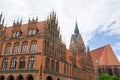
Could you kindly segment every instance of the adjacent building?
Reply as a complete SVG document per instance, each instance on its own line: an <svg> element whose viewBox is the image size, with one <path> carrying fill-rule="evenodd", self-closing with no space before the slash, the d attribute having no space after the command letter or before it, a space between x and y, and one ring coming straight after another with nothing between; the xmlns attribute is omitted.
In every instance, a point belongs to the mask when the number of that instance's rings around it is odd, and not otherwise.
<svg viewBox="0 0 120 80"><path fill-rule="evenodd" d="M104 74L115 75L119 77L120 79L120 63L116 56L115 55L110 45L106 45L106 46L101 47L92 51L91 51L93 63L94 63L95 70L96 74L96 78L98 78L99 74Z"/></svg>
<svg viewBox="0 0 120 80"><path fill-rule="evenodd" d="M38 21L38 18L29 19L27 24L22 24L22 20L13 22L13 25L8 27L4 26L4 20L1 13L0 18L0 80L95 80L95 75L94 66L92 60L92 59L89 48L87 48L87 50L81 35L79 31L77 23L76 22L74 34L71 36L70 47L71 48L67 49L65 43L62 41L60 33L60 28L58 28L58 20L57 20L55 12L52 12L45 21Z"/></svg>

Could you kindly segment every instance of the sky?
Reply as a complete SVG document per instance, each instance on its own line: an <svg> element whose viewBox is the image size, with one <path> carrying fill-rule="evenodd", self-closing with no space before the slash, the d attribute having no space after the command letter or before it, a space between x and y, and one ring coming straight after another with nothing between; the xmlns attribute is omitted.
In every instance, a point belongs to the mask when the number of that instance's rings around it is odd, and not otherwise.
<svg viewBox="0 0 120 80"><path fill-rule="evenodd" d="M0 0L0 12L2 12L5 19L5 23L9 26L13 24L13 21L19 19L23 19L23 24L28 22L29 17L32 18L38 16L39 20L40 21L45 20L50 13L51 12L54 10L56 12L59 23L59 27L61 28L61 33L63 41L66 43L67 48L69 48L69 45L71 36L74 32L75 25L76 21L77 21L79 29L84 41L86 46L89 46L91 50L101 47L105 45L110 44L112 48L119 60L120 62L120 8L120 0Z"/></svg>

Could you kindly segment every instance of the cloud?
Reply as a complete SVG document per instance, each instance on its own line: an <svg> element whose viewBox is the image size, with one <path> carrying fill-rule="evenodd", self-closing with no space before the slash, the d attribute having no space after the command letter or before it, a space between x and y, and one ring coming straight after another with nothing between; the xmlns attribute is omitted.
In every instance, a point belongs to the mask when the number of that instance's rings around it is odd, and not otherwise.
<svg viewBox="0 0 120 80"><path fill-rule="evenodd" d="M3 12L5 16L6 20L5 20L8 25L12 25L12 21L13 23L14 19L18 19L23 18L24 22L25 23L26 23L29 17L38 16L39 16L39 20L45 20L50 11L55 10L57 14L58 17L61 30L61 33L64 41L66 42L68 48L69 44L71 35L73 33L75 25L76 20L77 20L80 31L81 34L84 40L86 45L87 45L89 40L91 40L98 30L100 25L104 25L103 26L101 29L101 31L105 31L106 33L106 35L119 35L119 26L118 19L120 18L119 14L120 14L119 6L120 8L120 0L82 0L44 0L8 0L0 0L0 12ZM117 23L117 28L115 27L110 27L113 26L115 25L110 23L115 20ZM110 24L112 24L108 27L106 27Z"/></svg>

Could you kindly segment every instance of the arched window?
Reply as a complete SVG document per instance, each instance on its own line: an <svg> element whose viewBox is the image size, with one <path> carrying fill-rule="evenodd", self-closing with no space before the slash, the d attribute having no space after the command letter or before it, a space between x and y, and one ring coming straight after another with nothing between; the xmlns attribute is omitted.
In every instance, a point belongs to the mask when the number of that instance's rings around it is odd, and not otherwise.
<svg viewBox="0 0 120 80"><path fill-rule="evenodd" d="M15 80L24 80L23 76L21 75L17 76L17 79Z"/></svg>
<svg viewBox="0 0 120 80"><path fill-rule="evenodd" d="M5 78L2 74L0 77L0 80L5 80Z"/></svg>
<svg viewBox="0 0 120 80"><path fill-rule="evenodd" d="M23 42L22 49L22 53L26 53L28 49L28 43L27 42Z"/></svg>
<svg viewBox="0 0 120 80"><path fill-rule="evenodd" d="M59 72L59 62L56 62L56 72Z"/></svg>
<svg viewBox="0 0 120 80"><path fill-rule="evenodd" d="M53 60L51 60L51 71L54 71L55 67L55 61Z"/></svg>
<svg viewBox="0 0 120 80"><path fill-rule="evenodd" d="M30 51L31 53L35 53L37 48L37 41L32 41L31 44Z"/></svg>
<svg viewBox="0 0 120 80"><path fill-rule="evenodd" d="M34 77L32 75L28 75L26 80L34 80Z"/></svg>
<svg viewBox="0 0 120 80"><path fill-rule="evenodd" d="M18 53L19 49L19 43L18 42L14 44L13 54L14 52L15 54Z"/></svg>
<svg viewBox="0 0 120 80"><path fill-rule="evenodd" d="M30 57L29 59L29 63L28 66L29 64L28 68L30 69L34 69L35 67L35 61L36 61L35 57Z"/></svg>
<svg viewBox="0 0 120 80"><path fill-rule="evenodd" d="M45 61L45 68L46 70L50 70L50 59L47 57Z"/></svg>
<svg viewBox="0 0 120 80"><path fill-rule="evenodd" d="M7 79L8 80L14 80L14 76L10 75L9 75Z"/></svg>
<svg viewBox="0 0 120 80"><path fill-rule="evenodd" d="M5 55L6 54L10 54L11 44L10 43L6 45Z"/></svg>
<svg viewBox="0 0 120 80"><path fill-rule="evenodd" d="M18 59L14 58L11 60L11 67L9 68L14 69L16 68L17 60Z"/></svg>
<svg viewBox="0 0 120 80"><path fill-rule="evenodd" d="M19 67L20 69L24 69L25 68L26 60L25 58L20 58L20 62Z"/></svg>
<svg viewBox="0 0 120 80"><path fill-rule="evenodd" d="M2 70L6 70L7 68L8 63L8 59L3 59L2 68Z"/></svg>

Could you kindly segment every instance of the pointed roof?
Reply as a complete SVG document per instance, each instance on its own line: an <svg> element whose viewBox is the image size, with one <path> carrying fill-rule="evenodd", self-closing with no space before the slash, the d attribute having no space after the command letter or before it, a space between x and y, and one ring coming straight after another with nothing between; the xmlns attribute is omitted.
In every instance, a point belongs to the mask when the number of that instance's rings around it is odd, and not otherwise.
<svg viewBox="0 0 120 80"><path fill-rule="evenodd" d="M74 29L74 34L79 34L79 30L78 27L77 22L76 20L75 31Z"/></svg>
<svg viewBox="0 0 120 80"><path fill-rule="evenodd" d="M77 23L77 21L76 21L74 33L73 35L75 42L77 42L79 37L81 38L81 35L80 35Z"/></svg>
<svg viewBox="0 0 120 80"><path fill-rule="evenodd" d="M93 63L94 63L94 67L98 62L98 65L103 66L120 66L120 63L114 53L110 45L106 45L106 46L101 47L92 51L91 51ZM96 62L97 62L97 63L96 64Z"/></svg>

